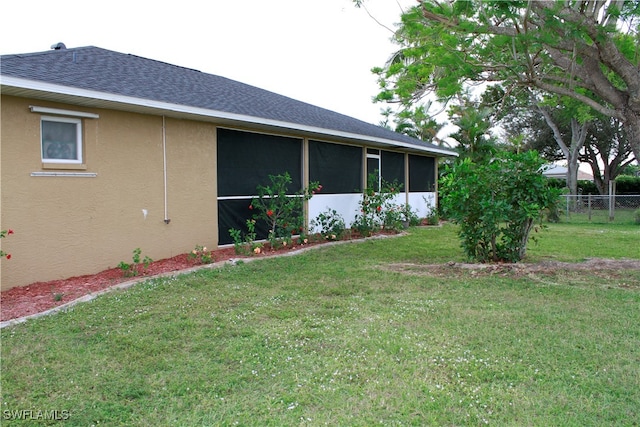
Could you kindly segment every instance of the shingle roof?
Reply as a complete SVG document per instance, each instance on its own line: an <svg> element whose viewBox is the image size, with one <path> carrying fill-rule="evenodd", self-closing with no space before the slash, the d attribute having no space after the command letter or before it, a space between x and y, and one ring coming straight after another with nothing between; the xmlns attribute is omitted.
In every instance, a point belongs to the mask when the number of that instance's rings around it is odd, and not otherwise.
<svg viewBox="0 0 640 427"><path fill-rule="evenodd" d="M445 154L447 150L360 120L227 78L129 54L124 54L96 47L82 47L34 53L5 55L0 57L0 75L52 84L147 100L156 101L252 117L394 141Z"/></svg>

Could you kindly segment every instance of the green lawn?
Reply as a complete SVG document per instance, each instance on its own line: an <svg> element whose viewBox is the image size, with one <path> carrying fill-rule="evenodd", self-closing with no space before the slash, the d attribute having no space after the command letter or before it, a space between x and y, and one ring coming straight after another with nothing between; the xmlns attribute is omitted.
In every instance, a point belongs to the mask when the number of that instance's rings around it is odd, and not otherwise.
<svg viewBox="0 0 640 427"><path fill-rule="evenodd" d="M636 222L636 213L637 209L629 208L625 209L619 208L614 211L613 219L611 219L608 209L594 209L590 212L587 210L583 210L579 212L568 212L565 210L560 209L560 217L562 222L593 224L607 224L611 223L627 225L634 225Z"/></svg>
<svg viewBox="0 0 640 427"><path fill-rule="evenodd" d="M124 291L115 291L62 313L2 329L2 425L29 425L15 416L66 418L64 426L294 426L448 425L568 426L637 425L640 415L640 270L554 271L523 274L507 270L479 271L450 267L445 263L465 261L452 225L438 228L411 228L407 236L326 247L296 256L262 260L171 278L151 280ZM539 233L539 243L530 247L528 261L578 261L593 257L640 259L640 226L559 224ZM33 425L56 424L60 421L33 421Z"/></svg>

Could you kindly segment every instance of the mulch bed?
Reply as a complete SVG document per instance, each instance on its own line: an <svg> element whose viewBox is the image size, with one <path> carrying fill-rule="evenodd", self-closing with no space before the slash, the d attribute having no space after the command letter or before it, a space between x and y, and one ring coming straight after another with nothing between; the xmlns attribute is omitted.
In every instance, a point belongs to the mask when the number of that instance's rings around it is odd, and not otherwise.
<svg viewBox="0 0 640 427"><path fill-rule="evenodd" d="M27 286L15 287L0 293L0 321L3 322L43 312L68 303L82 297L113 287L122 283L149 278L157 275L186 270L202 265L184 253L174 257L152 262L140 275L133 277L126 277L120 268L113 268L94 274L44 282L33 283ZM219 263L233 259L244 258L257 258L284 254L306 248L326 244L328 242L317 239L303 245L297 244L275 250L271 250L266 243L259 254L245 255L236 254L233 247L228 247L212 251L212 263ZM357 240L360 236L350 235L346 240Z"/></svg>

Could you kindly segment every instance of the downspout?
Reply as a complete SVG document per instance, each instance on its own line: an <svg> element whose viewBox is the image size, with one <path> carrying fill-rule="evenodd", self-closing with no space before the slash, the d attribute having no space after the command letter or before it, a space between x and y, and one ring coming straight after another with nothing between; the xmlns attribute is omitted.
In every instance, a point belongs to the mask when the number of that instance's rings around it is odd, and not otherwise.
<svg viewBox="0 0 640 427"><path fill-rule="evenodd" d="M303 142L303 157L302 161L303 179L303 188L309 188L309 139L304 137ZM305 233L309 233L309 228L311 220L309 207L310 201L306 200L304 203L303 208L304 222L305 220L304 229Z"/></svg>
<svg viewBox="0 0 640 427"><path fill-rule="evenodd" d="M164 220L165 224L169 224L171 220L168 217L168 207L167 184L167 167L166 144L166 120L164 114L162 117L162 134L163 156L163 167L164 201Z"/></svg>

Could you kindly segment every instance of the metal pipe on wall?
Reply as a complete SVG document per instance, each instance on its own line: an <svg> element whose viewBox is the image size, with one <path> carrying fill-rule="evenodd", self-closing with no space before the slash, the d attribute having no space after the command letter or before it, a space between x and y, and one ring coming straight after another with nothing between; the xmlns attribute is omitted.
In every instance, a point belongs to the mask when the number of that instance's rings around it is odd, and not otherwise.
<svg viewBox="0 0 640 427"><path fill-rule="evenodd" d="M167 167L166 144L166 119L164 115L162 117L162 133L163 155L163 163L164 197L164 220L165 224L169 224L171 220L168 217L168 205L167 182Z"/></svg>

